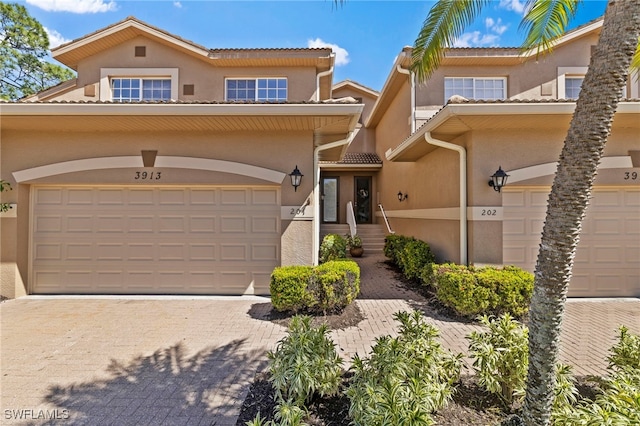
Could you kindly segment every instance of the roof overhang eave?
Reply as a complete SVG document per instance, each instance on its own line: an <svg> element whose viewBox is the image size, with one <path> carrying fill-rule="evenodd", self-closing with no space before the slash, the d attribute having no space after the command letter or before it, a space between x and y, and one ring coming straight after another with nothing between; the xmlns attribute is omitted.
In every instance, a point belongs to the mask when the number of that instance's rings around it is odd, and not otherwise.
<svg viewBox="0 0 640 426"><path fill-rule="evenodd" d="M576 103L572 101L563 102L541 103L532 102L475 103L448 104L437 113L414 133L396 147L386 151L385 156L388 161L398 162L415 161L437 148L426 143L424 137L426 133L437 133L439 128L450 119L461 116L482 115L501 116L512 115L572 115L575 109ZM632 101L625 101L618 104L616 114L640 114L640 102ZM462 131L458 134L449 135L448 139L454 139L467 131Z"/></svg>
<svg viewBox="0 0 640 426"><path fill-rule="evenodd" d="M102 103L91 104L81 103L3 103L0 112L0 116L41 116L64 115L87 116L129 116L133 115L144 116L197 116L201 115L212 116L304 116L321 115L325 116L338 115L354 115L359 116L363 108L363 104L209 104L136 104Z"/></svg>

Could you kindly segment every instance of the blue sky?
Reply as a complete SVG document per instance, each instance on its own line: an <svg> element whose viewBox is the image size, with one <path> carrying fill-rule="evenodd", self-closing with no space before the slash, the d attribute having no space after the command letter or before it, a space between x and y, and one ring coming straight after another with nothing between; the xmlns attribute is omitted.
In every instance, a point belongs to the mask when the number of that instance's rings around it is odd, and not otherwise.
<svg viewBox="0 0 640 426"><path fill-rule="evenodd" d="M329 45L337 52L334 82L350 79L376 90L381 89L402 46L412 45L433 2L429 0L395 1L349 0L338 6L331 0L250 1L136 0L18 0L48 30L52 47L80 37L132 16L181 37L210 48L283 47L317 47ZM495 0L485 7L483 14L458 40L458 45L468 47L519 46L524 36L518 29L526 0ZM606 0L585 0L581 5L578 15L571 23L572 28L604 15Z"/></svg>

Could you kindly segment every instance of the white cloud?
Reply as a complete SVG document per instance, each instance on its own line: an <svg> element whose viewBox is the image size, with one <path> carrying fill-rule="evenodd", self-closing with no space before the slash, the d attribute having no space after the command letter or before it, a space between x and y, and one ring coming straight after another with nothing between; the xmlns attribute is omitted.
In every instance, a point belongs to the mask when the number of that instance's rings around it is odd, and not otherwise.
<svg viewBox="0 0 640 426"><path fill-rule="evenodd" d="M173 5L178 8L182 8L182 5L180 1L174 1Z"/></svg>
<svg viewBox="0 0 640 426"><path fill-rule="evenodd" d="M526 3L520 0L500 0L499 7L510 11L513 11L519 14L524 14Z"/></svg>
<svg viewBox="0 0 640 426"><path fill-rule="evenodd" d="M330 47L336 55L335 64L337 66L341 66L350 63L349 54L347 50L335 44L324 42L321 38L317 38L314 40L308 40L307 44L309 48L317 48Z"/></svg>
<svg viewBox="0 0 640 426"><path fill-rule="evenodd" d="M46 32L49 39L49 45L50 49L59 46L68 42L72 40L64 38L60 33L55 30L51 30L45 27L44 28L45 32Z"/></svg>
<svg viewBox="0 0 640 426"><path fill-rule="evenodd" d="M501 18L498 18L497 21L489 17L485 19L485 24L486 28L499 35L501 35L508 29L508 25L506 25L502 24L502 22Z"/></svg>
<svg viewBox="0 0 640 426"><path fill-rule="evenodd" d="M26 0L26 2L46 11L61 12L68 12L80 14L105 12L117 10L117 4L112 0L32 0Z"/></svg>
<svg viewBox="0 0 640 426"><path fill-rule="evenodd" d="M473 47L488 46L495 45L499 38L497 35L489 34L483 34L479 31L473 31L475 32L466 33L462 34L454 43L454 47Z"/></svg>

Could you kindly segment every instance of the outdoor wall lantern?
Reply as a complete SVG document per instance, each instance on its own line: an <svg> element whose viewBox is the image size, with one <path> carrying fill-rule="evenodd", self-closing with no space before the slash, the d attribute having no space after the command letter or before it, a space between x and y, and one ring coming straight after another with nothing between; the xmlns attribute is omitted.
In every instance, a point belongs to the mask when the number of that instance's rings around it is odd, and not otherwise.
<svg viewBox="0 0 640 426"><path fill-rule="evenodd" d="M502 187L506 185L507 179L510 176L507 174L502 169L500 165L499 168L491 177L491 179L488 183L495 191L500 192Z"/></svg>
<svg viewBox="0 0 640 426"><path fill-rule="evenodd" d="M400 190L397 195L398 196L398 200L401 202L407 199L408 198L408 194L406 193L403 194Z"/></svg>
<svg viewBox="0 0 640 426"><path fill-rule="evenodd" d="M304 175L303 174L302 175L297 166L295 168L289 175L291 179L291 183L294 188L294 191L298 192L297 191L297 187L301 185L301 180Z"/></svg>

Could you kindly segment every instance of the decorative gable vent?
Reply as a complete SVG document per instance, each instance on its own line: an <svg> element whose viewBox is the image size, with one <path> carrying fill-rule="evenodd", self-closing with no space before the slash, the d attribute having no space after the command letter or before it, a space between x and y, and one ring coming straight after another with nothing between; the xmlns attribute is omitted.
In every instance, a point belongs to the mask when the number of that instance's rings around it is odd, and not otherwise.
<svg viewBox="0 0 640 426"><path fill-rule="evenodd" d="M135 46L135 57L146 57L146 46Z"/></svg>

